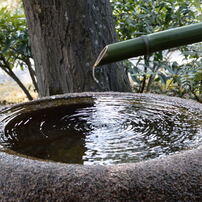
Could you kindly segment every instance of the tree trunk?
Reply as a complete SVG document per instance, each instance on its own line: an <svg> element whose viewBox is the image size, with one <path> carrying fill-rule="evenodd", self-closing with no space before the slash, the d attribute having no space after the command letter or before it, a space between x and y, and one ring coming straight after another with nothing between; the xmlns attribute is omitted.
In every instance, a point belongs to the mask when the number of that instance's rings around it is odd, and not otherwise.
<svg viewBox="0 0 202 202"><path fill-rule="evenodd" d="M100 80L99 85L95 82L92 76L92 67L99 53L103 48L106 45L115 41L115 30L113 25L110 4L108 0L44 0L23 0L29 28L29 32L31 37L32 50L35 62L39 92L40 96L45 96L70 92L97 91L131 91L126 71L122 68L121 64L112 64L96 69L96 77Z"/></svg>
<svg viewBox="0 0 202 202"><path fill-rule="evenodd" d="M2 68L2 70L14 80L25 94L27 96L28 100L31 100L29 101L33 100L32 96L31 95L27 89L21 81L10 68Z"/></svg>
<svg viewBox="0 0 202 202"><path fill-rule="evenodd" d="M34 88L37 92L38 94L38 87L37 82L35 76L36 78L36 75L34 69L33 70L32 65L30 59L31 58L28 58L24 59L24 60L27 66L29 73L31 79L33 84Z"/></svg>
<svg viewBox="0 0 202 202"><path fill-rule="evenodd" d="M0 63L0 68L15 81L21 89L25 94L29 100L33 100L32 96L31 95L27 89L21 81L15 74L12 70L12 68L11 68L9 63L2 54L1 56L0 54L0 56L2 63Z"/></svg>

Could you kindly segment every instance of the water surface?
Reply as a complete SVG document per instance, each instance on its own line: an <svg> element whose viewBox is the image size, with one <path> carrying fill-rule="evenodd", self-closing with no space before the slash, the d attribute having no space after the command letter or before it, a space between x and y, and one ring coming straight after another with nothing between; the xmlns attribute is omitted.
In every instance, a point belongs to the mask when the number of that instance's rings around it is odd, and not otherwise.
<svg viewBox="0 0 202 202"><path fill-rule="evenodd" d="M94 104L73 104L38 110L31 113L22 113L20 110L9 115L5 122L4 134L1 135L1 144L5 150L10 149L22 154L42 159L50 160L67 163L90 164L112 164L132 162L136 162L144 160L163 156L199 146L202 142L202 118L201 114L168 102L146 97L142 97L100 96L94 100Z"/></svg>

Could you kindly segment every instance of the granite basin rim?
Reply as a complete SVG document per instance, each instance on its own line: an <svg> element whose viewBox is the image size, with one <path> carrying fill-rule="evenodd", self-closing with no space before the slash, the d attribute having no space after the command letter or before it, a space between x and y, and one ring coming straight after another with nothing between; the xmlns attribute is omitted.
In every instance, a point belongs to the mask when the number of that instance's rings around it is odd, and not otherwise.
<svg viewBox="0 0 202 202"><path fill-rule="evenodd" d="M0 152L0 165L1 169L0 180L0 197L1 201L11 201L17 198L21 201L25 200L40 201L44 200L77 201L88 201L92 200L101 201L172 201L180 200L189 201L200 201L202 198L202 146L195 149L179 152L178 154L170 155L164 158L150 160L137 163L132 163L108 166L95 165L93 166L88 166L72 164L67 164L45 161L34 160L10 154L4 152ZM118 93L109 92L105 93L75 93L49 97L21 104L14 105L13 107L19 107L23 105L31 105L36 104L39 108L42 107L41 103L47 103L49 108L53 106L52 102L62 101L67 99L76 97L78 98L105 95L122 95L127 96L131 95L144 96L164 100L188 107L202 112L202 104L189 100L161 95L149 94ZM8 108L2 109L7 110Z"/></svg>

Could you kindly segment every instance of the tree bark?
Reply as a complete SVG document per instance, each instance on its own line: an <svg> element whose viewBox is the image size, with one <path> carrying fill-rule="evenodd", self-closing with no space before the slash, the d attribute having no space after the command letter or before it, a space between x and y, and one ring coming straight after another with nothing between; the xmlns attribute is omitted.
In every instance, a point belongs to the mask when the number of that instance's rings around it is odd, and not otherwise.
<svg viewBox="0 0 202 202"><path fill-rule="evenodd" d="M34 87L37 92L38 92L38 87L37 82L35 77L36 77L35 71L32 67L32 65L30 61L30 58L28 58L24 59L24 60L27 66L29 73L31 79Z"/></svg>
<svg viewBox="0 0 202 202"><path fill-rule="evenodd" d="M32 50L35 62L39 92L40 96L46 96L71 92L96 91L131 91L126 71L122 68L121 63L117 64L112 64L96 69L96 77L100 80L99 85L95 82L92 76L92 67L99 53L105 45L116 41L110 4L108 0L37 0L23 0L27 19L28 20L29 32L31 38Z"/></svg>

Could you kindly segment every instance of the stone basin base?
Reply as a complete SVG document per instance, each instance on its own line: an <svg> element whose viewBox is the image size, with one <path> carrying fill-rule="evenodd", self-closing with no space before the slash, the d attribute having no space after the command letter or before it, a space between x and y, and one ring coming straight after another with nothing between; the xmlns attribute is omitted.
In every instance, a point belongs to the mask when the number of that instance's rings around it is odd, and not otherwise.
<svg viewBox="0 0 202 202"><path fill-rule="evenodd" d="M87 166L71 164L65 164L46 161L34 160L10 154L4 152L0 152L0 201L73 201L77 202L82 201L107 201L111 202L116 201L177 201L202 201L202 146L196 149L184 151L177 154L171 155L164 158L150 160L137 163L132 163L109 166L103 166L99 165L93 166ZM202 111L202 105L193 101L189 101L178 98L173 98L157 95L144 95L147 96L154 96L158 99L166 99L167 101L174 102L192 107ZM96 95L96 93L83 93L79 94L68 94L56 97L58 99L67 99L70 97L80 97L88 95ZM54 98L46 98L33 102L39 105L43 102L51 103Z"/></svg>

